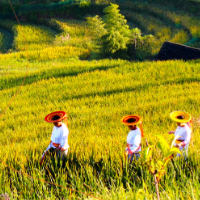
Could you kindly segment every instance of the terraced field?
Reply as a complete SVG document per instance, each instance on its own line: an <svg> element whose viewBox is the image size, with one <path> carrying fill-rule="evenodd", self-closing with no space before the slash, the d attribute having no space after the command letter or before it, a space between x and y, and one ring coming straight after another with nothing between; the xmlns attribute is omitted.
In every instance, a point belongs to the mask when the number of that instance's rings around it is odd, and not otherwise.
<svg viewBox="0 0 200 200"><path fill-rule="evenodd" d="M67 62L63 59L44 62L37 61L29 63L29 73L26 79L25 84L20 93L1 119L1 144L3 148L1 152L1 159L12 167L37 178L42 179L81 191L92 193L102 199L122 199L126 196L151 199L155 197L154 188L151 184L151 176L139 161L133 168L127 168L123 156L126 140L127 129L120 122L121 117L127 114L138 113L143 117L145 137L143 146L146 138L152 145L155 140L154 134L159 133L169 139L167 131L175 128L175 124L169 119L169 113L174 110L186 110L192 114L194 121L194 130L188 165L184 160L175 161L180 171L184 176L181 183L177 180L178 172L174 173L173 166L169 166L169 171L161 185L164 189L161 193L162 197L170 196L171 200L175 194L180 199L179 190L183 190L182 197L187 198L192 198L191 191L196 199L199 193L195 192L198 187L199 169L198 139L199 130L197 122L199 118L199 78L200 62L183 62L179 61L132 63L121 60L116 61L104 60L90 62L72 60ZM41 154L48 144L52 126L44 122L44 116L49 112L60 109L68 111L70 135L69 137L70 149L65 171L53 165L48 165L48 170L38 165ZM30 179L24 175L20 175L13 171L9 171L5 166L1 164L1 182L4 186L0 191L8 193L14 197L24 198L33 195L30 190L39 192L34 193L34 198L48 198L65 197L70 195L69 190L53 186L50 190L46 184L40 181ZM2 65L1 74L1 110L5 108L10 100L17 91L25 75L27 63L11 59ZM94 171L97 170L95 163L102 160L101 174L96 176ZM88 198L78 193L74 193L74 198ZM182 183L190 185L191 190L182 188ZM148 193L139 192L144 186L145 182ZM112 185L110 192L106 191L106 187L110 187ZM193 171L184 171L192 166ZM169 182L174 184L169 187ZM13 177L11 181L8 176ZM122 184L126 189L122 189Z"/></svg>
<svg viewBox="0 0 200 200"><path fill-rule="evenodd" d="M119 0L115 2L119 4L121 12L127 19L131 27L136 27L142 30L142 35L151 34L154 36L154 40L150 43L152 57L156 56L164 41L168 41L183 44L194 47L199 48L200 42L200 23L199 16L194 14L191 12L183 10L174 7L156 3L152 3L152 1L121 1ZM29 50L34 50L45 49L51 45L56 46L70 46L83 47L93 52L93 46L87 30L87 24L83 21L86 16L81 16L82 20L65 20L57 18L48 20L44 17L48 16L39 12L34 15L39 15L40 20L37 20L38 25L28 23L22 24L24 29L20 31L16 22L14 21L0 21L0 28L7 30L15 37L13 41L11 36L7 43L0 46L0 52L6 52L11 48L12 51L20 51L26 49L24 42L23 32L28 35L26 38ZM49 14L53 16L53 12L51 10ZM43 23L45 19L45 25L39 25ZM29 20L36 17L34 17L27 19ZM5 35L2 32L1 35Z"/></svg>
<svg viewBox="0 0 200 200"><path fill-rule="evenodd" d="M143 32L143 34L154 34L155 38L154 44L152 44L154 50L153 53L154 55L158 52L164 41L169 41L182 44L186 44L190 46L199 48L200 28L200 21L198 16L191 14L193 13L183 11L170 7L148 2L142 3L139 1L118 1L123 15L125 15L128 20L136 24L138 28L140 28Z"/></svg>
<svg viewBox="0 0 200 200"><path fill-rule="evenodd" d="M166 173L160 183L160 189L161 199L199 199L200 158L199 151L199 116L200 97L199 93L200 69L200 60L187 62L177 61L156 62L156 61L133 62L117 59L98 59L89 60L95 47L88 34L88 26L84 19L45 18L41 15L41 22L34 23L22 18L21 26L13 19L0 20L0 51L4 54L0 54L0 139L1 148L0 155L0 194L7 194L13 199L93 199L97 198L106 200L127 199L156 199L155 187L153 183L153 177L143 163L142 158L132 165L128 165L124 157L124 151L128 130L120 121L121 117L128 114L138 114L143 117L144 137L141 145L144 150L146 140L153 146L156 142L155 134L162 134L168 141L173 137L168 135L168 131L175 129L176 124L170 120L169 115L173 110L184 110L192 114L194 129L187 162L182 158L176 158L167 166ZM125 15L130 25L141 29L143 34L153 34L155 39L152 45L152 56L156 55L162 43L166 40L199 47L199 16L194 16L192 12L184 12L178 8L150 2L130 1L116 1L120 6L121 13ZM68 116L70 133L69 138L70 149L65 166L61 167L62 162L49 159L43 166L39 166L39 160L44 150L49 143L52 126L44 121L45 115L56 110L65 110ZM18 92L27 74L23 87L9 106L12 99ZM160 150L155 151L156 156L160 156ZM50 183L61 185L61 188Z"/></svg>
<svg viewBox="0 0 200 200"><path fill-rule="evenodd" d="M51 27L44 26L31 24L23 24L19 25L15 22L10 20L6 20L0 21L0 26L9 31L8 35L2 34L2 45L1 50L5 52L6 50L12 52L16 52L13 54L9 54L3 57L2 56L2 61L11 57L18 59L22 59L28 56L29 60L46 60L58 58L69 57L79 58L84 59L90 56L90 49L92 48L91 39L87 35L87 28L85 24L79 21L75 21L73 20L64 22L63 20L56 19L49 21L50 25L53 20L54 25L57 24L62 31L61 33L58 32ZM6 41L3 37L9 37L9 35L14 35L14 39ZM13 48L6 49L6 44Z"/></svg>

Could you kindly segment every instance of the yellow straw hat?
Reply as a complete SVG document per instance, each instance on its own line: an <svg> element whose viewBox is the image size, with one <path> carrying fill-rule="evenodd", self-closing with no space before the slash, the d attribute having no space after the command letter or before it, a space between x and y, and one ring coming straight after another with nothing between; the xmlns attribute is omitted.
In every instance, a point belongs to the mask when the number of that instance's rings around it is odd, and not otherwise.
<svg viewBox="0 0 200 200"><path fill-rule="evenodd" d="M122 124L123 122L124 124L129 126L139 124L141 121L142 119L143 118L137 115L126 115L128 116L124 116L121 120Z"/></svg>
<svg viewBox="0 0 200 200"><path fill-rule="evenodd" d="M181 111L175 111L171 113L170 114L170 118L174 121L182 123L186 123L190 121L191 119L191 115L188 113Z"/></svg>

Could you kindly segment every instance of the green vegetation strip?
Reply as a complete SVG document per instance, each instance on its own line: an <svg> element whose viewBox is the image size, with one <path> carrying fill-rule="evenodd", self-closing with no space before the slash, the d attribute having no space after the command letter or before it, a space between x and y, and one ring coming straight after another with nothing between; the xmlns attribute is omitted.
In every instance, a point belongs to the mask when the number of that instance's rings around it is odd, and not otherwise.
<svg viewBox="0 0 200 200"><path fill-rule="evenodd" d="M24 13L30 12L37 11L52 10L64 7L65 6L71 5L72 4L76 4L82 2L82 0L78 1L74 0L70 0L61 2L55 3L53 3L45 5L41 4L33 5L26 5L22 6L18 9L15 11L16 15L20 15ZM4 19L12 17L14 17L13 11L9 13L1 14L0 17L0 19ZM83 0L86 2L89 0Z"/></svg>

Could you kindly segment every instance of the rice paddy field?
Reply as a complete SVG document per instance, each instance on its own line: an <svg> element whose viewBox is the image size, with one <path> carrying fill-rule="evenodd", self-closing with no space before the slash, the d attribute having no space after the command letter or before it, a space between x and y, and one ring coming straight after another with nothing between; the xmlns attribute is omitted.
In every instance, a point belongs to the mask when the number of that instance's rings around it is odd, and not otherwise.
<svg viewBox="0 0 200 200"><path fill-rule="evenodd" d="M193 121L193 132L187 161L182 157L173 159L167 167L166 172L159 185L161 198L170 200L195 199L200 199L200 177L199 126L200 114L199 110L200 102L200 60L188 61L160 61L147 60L143 62L115 59L92 59L91 55L94 49L94 45L89 36L87 25L82 19L71 19L51 18L43 25L25 21L20 25L12 19L0 20L0 94L0 142L1 146L0 157L0 194L8 194L11 199L101 199L110 200L139 199L152 200L157 199L153 178L144 162L142 157L130 166L124 158L128 128L119 121L124 115L135 114L142 116L143 120L144 137L141 142L143 151L148 140L149 145L155 145L157 140L155 134L161 134L168 142L174 137L167 132L176 129L176 123L170 120L169 115L173 110L182 110L191 113ZM153 34L156 39L155 44L152 48L152 55L156 55L164 40L185 44L190 42L191 46L200 47L198 42L199 34L199 16L191 12L150 2L142 3L138 1L118 1L122 12L133 27L141 28L144 34ZM64 166L62 161L49 158L44 165L40 166L39 162L43 152L49 144L53 126L43 120L46 115L57 110L63 110L67 112L68 118L70 149ZM161 156L158 149L156 156Z"/></svg>

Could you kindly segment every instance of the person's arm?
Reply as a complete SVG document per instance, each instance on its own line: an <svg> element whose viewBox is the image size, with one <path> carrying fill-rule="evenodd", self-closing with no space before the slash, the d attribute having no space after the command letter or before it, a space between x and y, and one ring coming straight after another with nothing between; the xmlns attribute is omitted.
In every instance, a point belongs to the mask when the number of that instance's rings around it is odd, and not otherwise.
<svg viewBox="0 0 200 200"><path fill-rule="evenodd" d="M169 131L168 133L170 134L174 134L176 132L174 131Z"/></svg>

